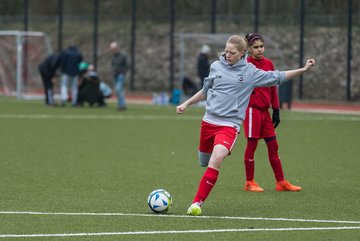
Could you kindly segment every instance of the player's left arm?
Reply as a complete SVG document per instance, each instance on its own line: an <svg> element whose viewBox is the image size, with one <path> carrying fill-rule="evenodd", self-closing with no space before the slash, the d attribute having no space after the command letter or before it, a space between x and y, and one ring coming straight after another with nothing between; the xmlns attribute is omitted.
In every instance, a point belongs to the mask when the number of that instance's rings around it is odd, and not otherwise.
<svg viewBox="0 0 360 241"><path fill-rule="evenodd" d="M279 107L280 107L278 94L277 92L277 88L276 86L272 86L271 88L270 86L271 94L271 104L273 112L272 115L272 121L275 129L279 124L280 122L280 114Z"/></svg>
<svg viewBox="0 0 360 241"><path fill-rule="evenodd" d="M275 128L279 125L280 121L280 110L279 112L280 107L279 98L277 88L278 90L277 86L272 86L271 88L270 86L271 102L271 106L273 111L272 116L272 122ZM275 69L273 64L271 60L270 61L270 70L272 70L273 71Z"/></svg>

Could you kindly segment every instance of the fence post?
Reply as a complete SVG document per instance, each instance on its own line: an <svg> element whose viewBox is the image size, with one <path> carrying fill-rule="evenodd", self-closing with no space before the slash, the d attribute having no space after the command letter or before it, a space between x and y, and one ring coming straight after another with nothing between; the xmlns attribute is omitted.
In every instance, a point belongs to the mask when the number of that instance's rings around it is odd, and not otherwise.
<svg viewBox="0 0 360 241"><path fill-rule="evenodd" d="M300 68L303 67L304 45L304 28L305 10L305 0L300 0L300 47L299 66ZM303 98L303 77L301 74L299 78L298 91L298 95L300 100L304 99Z"/></svg>
<svg viewBox="0 0 360 241"><path fill-rule="evenodd" d="M213 35L216 31L216 23L217 7L217 0L212 0L211 11L211 32Z"/></svg>
<svg viewBox="0 0 360 241"><path fill-rule="evenodd" d="M94 10L93 15L93 23L94 27L93 34L93 63L94 68L95 72L97 69L98 47L98 26L99 4L99 0L93 0L93 6Z"/></svg>
<svg viewBox="0 0 360 241"><path fill-rule="evenodd" d="M347 84L346 91L347 101L351 101L351 73L352 51L352 0L348 0L348 32L347 51Z"/></svg>
<svg viewBox="0 0 360 241"><path fill-rule="evenodd" d="M174 39L175 11L174 0L169 0L169 19L170 29L169 33L170 41L170 57L169 55L170 61L170 70L169 68L170 73L170 77L169 90L171 94L174 87Z"/></svg>
<svg viewBox="0 0 360 241"><path fill-rule="evenodd" d="M28 31L29 14L29 0L24 0L24 31Z"/></svg>
<svg viewBox="0 0 360 241"><path fill-rule="evenodd" d="M259 25L259 9L260 5L259 4L259 0L255 0L254 3L254 32L257 33L258 33Z"/></svg>
<svg viewBox="0 0 360 241"><path fill-rule="evenodd" d="M135 83L134 85L135 79L135 59L136 31L136 18L137 4L136 0L132 0L131 5L131 45L130 47L131 55L130 74L131 72L130 79L130 90L135 90Z"/></svg>
<svg viewBox="0 0 360 241"><path fill-rule="evenodd" d="M57 36L58 52L61 52L62 50L62 42L63 24L63 0L57 0Z"/></svg>

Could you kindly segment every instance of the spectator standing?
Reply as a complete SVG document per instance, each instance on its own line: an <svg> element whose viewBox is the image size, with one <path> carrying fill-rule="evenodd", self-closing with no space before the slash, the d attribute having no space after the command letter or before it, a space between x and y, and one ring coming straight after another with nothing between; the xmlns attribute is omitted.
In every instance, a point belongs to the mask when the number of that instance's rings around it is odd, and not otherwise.
<svg viewBox="0 0 360 241"><path fill-rule="evenodd" d="M38 67L42 80L44 88L45 100L45 104L50 106L54 106L55 104L53 88L54 84L54 79L56 72L56 71L60 64L60 58L59 54L55 53L48 55L43 61L42 61Z"/></svg>
<svg viewBox="0 0 360 241"><path fill-rule="evenodd" d="M275 129L280 122L279 101L276 85L271 87L257 87L252 91L248 107L246 111L246 117L243 123L245 137L247 138L247 144L244 155L244 161L246 176L246 182L243 190L254 192L263 192L264 190L254 181L255 165L254 157L259 139L264 139L268 150L268 159L273 170L276 181L276 191L300 191L301 187L293 185L285 180L281 161L278 154L278 142L277 142ZM265 44L263 37L255 33L245 35L248 42L250 55L247 59L247 61L253 64L259 69L266 71L274 71L274 66L271 60L264 56ZM270 106L273 110L272 117L270 115L269 110Z"/></svg>
<svg viewBox="0 0 360 241"><path fill-rule="evenodd" d="M115 91L117 95L117 110L122 111L126 110L125 95L125 81L127 69L127 57L124 53L120 51L117 42L112 42L110 45L110 49L112 53L111 65L112 73L114 80L115 87Z"/></svg>
<svg viewBox="0 0 360 241"><path fill-rule="evenodd" d="M61 97L61 103L64 107L68 99L68 84L71 83L71 100L72 106L77 106L78 87L79 65L82 61L83 58L82 55L75 46L70 46L62 52L61 57L61 70L62 74L61 81L61 91L60 89Z"/></svg>

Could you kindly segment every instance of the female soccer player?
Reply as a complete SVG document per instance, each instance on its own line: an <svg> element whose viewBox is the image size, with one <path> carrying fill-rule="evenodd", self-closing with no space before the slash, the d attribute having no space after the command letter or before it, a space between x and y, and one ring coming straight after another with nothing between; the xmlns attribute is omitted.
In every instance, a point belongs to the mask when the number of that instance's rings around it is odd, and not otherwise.
<svg viewBox="0 0 360 241"><path fill-rule="evenodd" d="M284 176L281 162L278 153L278 143L276 137L275 129L280 122L279 109L279 102L276 85L271 87L258 87L253 90L248 107L246 111L246 117L243 123L245 136L247 139L247 144L244 156L244 161L246 176L246 183L243 190L254 192L263 192L264 190L254 180L254 173L255 165L254 156L259 139L264 139L268 150L268 157L276 179L276 191L300 191L301 187L293 185L284 179ZM263 56L265 47L263 38L260 34L253 33L245 36L248 42L250 55L247 59L247 61L253 64L259 69L266 71L274 71L274 66L271 60ZM273 110L272 119L268 110L271 106Z"/></svg>
<svg viewBox="0 0 360 241"><path fill-rule="evenodd" d="M265 71L258 69L244 58L247 47L247 42L245 38L237 35L233 35L227 40L224 51L220 56L218 60L211 64L209 76L205 78L203 88L185 102L176 107L176 113L181 114L190 105L206 99L206 111L201 126L199 152L200 165L208 166L200 181L198 189L192 203L187 212L190 215L200 215L201 211L201 206L208 196L217 181L220 166L225 157L229 155L234 145L242 123L244 119L247 106L252 92L255 87L278 85L286 81L302 74L310 69L315 63L315 59L308 59L304 67L298 69L285 71Z"/></svg>

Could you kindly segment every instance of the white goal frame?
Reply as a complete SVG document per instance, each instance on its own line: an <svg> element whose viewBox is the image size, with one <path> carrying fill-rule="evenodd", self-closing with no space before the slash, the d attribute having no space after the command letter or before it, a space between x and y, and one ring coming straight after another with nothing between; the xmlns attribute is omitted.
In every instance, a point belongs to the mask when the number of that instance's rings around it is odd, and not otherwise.
<svg viewBox="0 0 360 241"><path fill-rule="evenodd" d="M16 56L12 56L16 58L16 89L15 93L8 91L9 92L4 94L9 95L15 95L18 99L22 99L26 98L26 96L23 89L23 85L24 81L23 78L23 74L24 68L23 70L24 58L24 50L25 38L28 37L44 37L46 46L47 54L51 53L54 51L52 49L50 40L48 36L43 32L27 31L10 30L8 31L0 31L0 36L12 36L16 38L16 52ZM1 68L0 71L2 71Z"/></svg>

